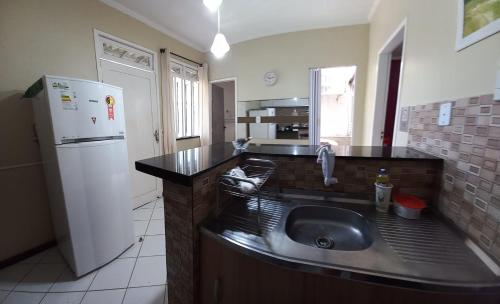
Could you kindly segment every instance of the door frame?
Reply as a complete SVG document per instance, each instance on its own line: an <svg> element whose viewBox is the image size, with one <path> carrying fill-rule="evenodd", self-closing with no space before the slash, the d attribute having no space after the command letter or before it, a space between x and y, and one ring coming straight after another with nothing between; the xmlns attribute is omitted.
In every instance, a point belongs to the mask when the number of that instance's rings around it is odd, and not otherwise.
<svg viewBox="0 0 500 304"><path fill-rule="evenodd" d="M235 95L234 99L234 103L235 109L234 107L235 113L235 131L235 138L237 135L237 106L238 94L237 77L228 77L226 78L218 79L209 81L210 86L209 87L210 104L212 104L212 85L218 83L223 82L234 81Z"/></svg>
<svg viewBox="0 0 500 304"><path fill-rule="evenodd" d="M157 127L160 133L163 134L163 117L161 109L160 98L161 94L160 90L159 65L158 54L154 51L116 36L106 33L95 28L93 29L94 39L94 46L98 81L103 83L102 68L100 62L100 60L106 61L131 68L145 71L153 73L155 77L156 95L155 107L159 118ZM142 69L138 67L126 64L122 62L110 60L105 58L101 58L100 55L101 46L99 42L99 37L107 38L127 47L134 48L147 53L151 55L153 59L152 70ZM155 177L158 190L156 194L157 198L162 197L163 188L161 179ZM164 154L163 136L159 136L158 146L159 144L159 155Z"/></svg>
<svg viewBox="0 0 500 304"><path fill-rule="evenodd" d="M350 119L351 121L352 126L351 133L351 145L354 145L355 133L358 129L355 123L355 119L357 112L358 109L356 101L357 100L358 82L358 69L359 71L358 65L353 64L353 65L330 66L328 67L320 67L320 76L323 69L336 68L354 67L355 71L354 72L354 90L352 104L352 111ZM321 113L318 113L320 117L318 118L317 116L316 121L320 122ZM321 138L321 129L319 126L319 141ZM321 95L320 98L321 99ZM320 101L321 104L321 100Z"/></svg>
<svg viewBox="0 0 500 304"><path fill-rule="evenodd" d="M401 92L403 80L403 75L405 63L406 42L407 32L407 19L405 18L398 26L396 29L389 37L378 52L377 58L376 94L375 92L374 112L371 145L374 146L378 146L382 145L382 139L380 138L384 129L387 103L389 81L391 58L391 54L395 49L397 47L402 44L402 49L400 73L397 98L393 137L393 144L396 143L397 135L399 127L400 105L401 101Z"/></svg>

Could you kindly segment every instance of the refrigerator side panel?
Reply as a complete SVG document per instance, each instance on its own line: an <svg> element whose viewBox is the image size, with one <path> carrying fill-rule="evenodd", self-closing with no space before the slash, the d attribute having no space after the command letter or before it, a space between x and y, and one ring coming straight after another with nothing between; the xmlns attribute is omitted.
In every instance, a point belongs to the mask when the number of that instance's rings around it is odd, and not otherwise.
<svg viewBox="0 0 500 304"><path fill-rule="evenodd" d="M72 248L70 240L70 234L69 225L67 219L67 212L64 200L59 165L57 161L57 156L54 144L54 135L52 131L52 126L47 91L43 89L32 101L35 122L35 126L40 147L43 164L45 180L48 192L50 209L55 234L58 245L62 253L66 260L70 265L74 266L75 262Z"/></svg>
<svg viewBox="0 0 500 304"><path fill-rule="evenodd" d="M134 237L132 215L132 206L130 190L130 179L128 169L127 149L125 140L108 140L104 141L60 145L56 148L60 167L64 168L61 172L61 177L71 233L71 240L76 262L74 270L77 276L87 273L111 261L119 255L134 243Z"/></svg>

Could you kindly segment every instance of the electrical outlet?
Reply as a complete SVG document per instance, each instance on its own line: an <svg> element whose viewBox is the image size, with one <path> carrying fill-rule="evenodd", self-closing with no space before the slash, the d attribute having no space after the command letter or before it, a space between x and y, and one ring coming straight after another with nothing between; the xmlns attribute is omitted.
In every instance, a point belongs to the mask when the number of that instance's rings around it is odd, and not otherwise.
<svg viewBox="0 0 500 304"><path fill-rule="evenodd" d="M450 102L446 103L444 103L440 105L440 109L439 113L438 124L440 126L445 126L450 125L451 115L451 113L452 103Z"/></svg>

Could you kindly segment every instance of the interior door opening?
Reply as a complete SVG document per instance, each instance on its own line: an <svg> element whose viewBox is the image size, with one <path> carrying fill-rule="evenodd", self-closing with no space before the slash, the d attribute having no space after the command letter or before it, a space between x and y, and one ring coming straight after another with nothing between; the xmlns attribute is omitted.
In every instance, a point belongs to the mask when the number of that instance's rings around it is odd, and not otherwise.
<svg viewBox="0 0 500 304"><path fill-rule="evenodd" d="M345 67L341 67L321 68L321 75L320 126L320 140L321 144L326 143L333 145L352 145L354 103L355 91L355 84L356 66L349 66Z"/></svg>
<svg viewBox="0 0 500 304"><path fill-rule="evenodd" d="M406 20L404 20L389 38L378 52L376 93L373 111L373 123L371 131L371 146L393 146L393 144L399 142L398 138L399 132L397 131L399 127L397 118L399 114L400 95L402 84L402 74L404 70L404 58L406 27Z"/></svg>
<svg viewBox="0 0 500 304"><path fill-rule="evenodd" d="M212 101L212 143L217 143L230 142L235 140L236 134L235 105L236 107L236 80L232 79L227 80L213 81L211 93Z"/></svg>
<svg viewBox="0 0 500 304"><path fill-rule="evenodd" d="M402 44L400 44L391 54L390 66L389 71L389 78L387 96L387 101L382 145L385 146L393 146L393 141L395 122L396 113L398 96L399 88L400 72L401 66Z"/></svg>

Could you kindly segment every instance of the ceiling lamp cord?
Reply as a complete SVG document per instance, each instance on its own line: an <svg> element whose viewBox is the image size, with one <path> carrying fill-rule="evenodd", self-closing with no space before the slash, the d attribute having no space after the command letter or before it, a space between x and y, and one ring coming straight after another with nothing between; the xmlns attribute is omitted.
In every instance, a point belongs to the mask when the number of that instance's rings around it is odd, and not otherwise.
<svg viewBox="0 0 500 304"><path fill-rule="evenodd" d="M217 11L217 33L220 33L220 8L218 8Z"/></svg>
<svg viewBox="0 0 500 304"><path fill-rule="evenodd" d="M214 40L210 49L212 54L218 59L224 57L224 56L230 49L230 47L227 41L225 36L220 31L220 8L218 8L217 11L217 33L214 38Z"/></svg>

